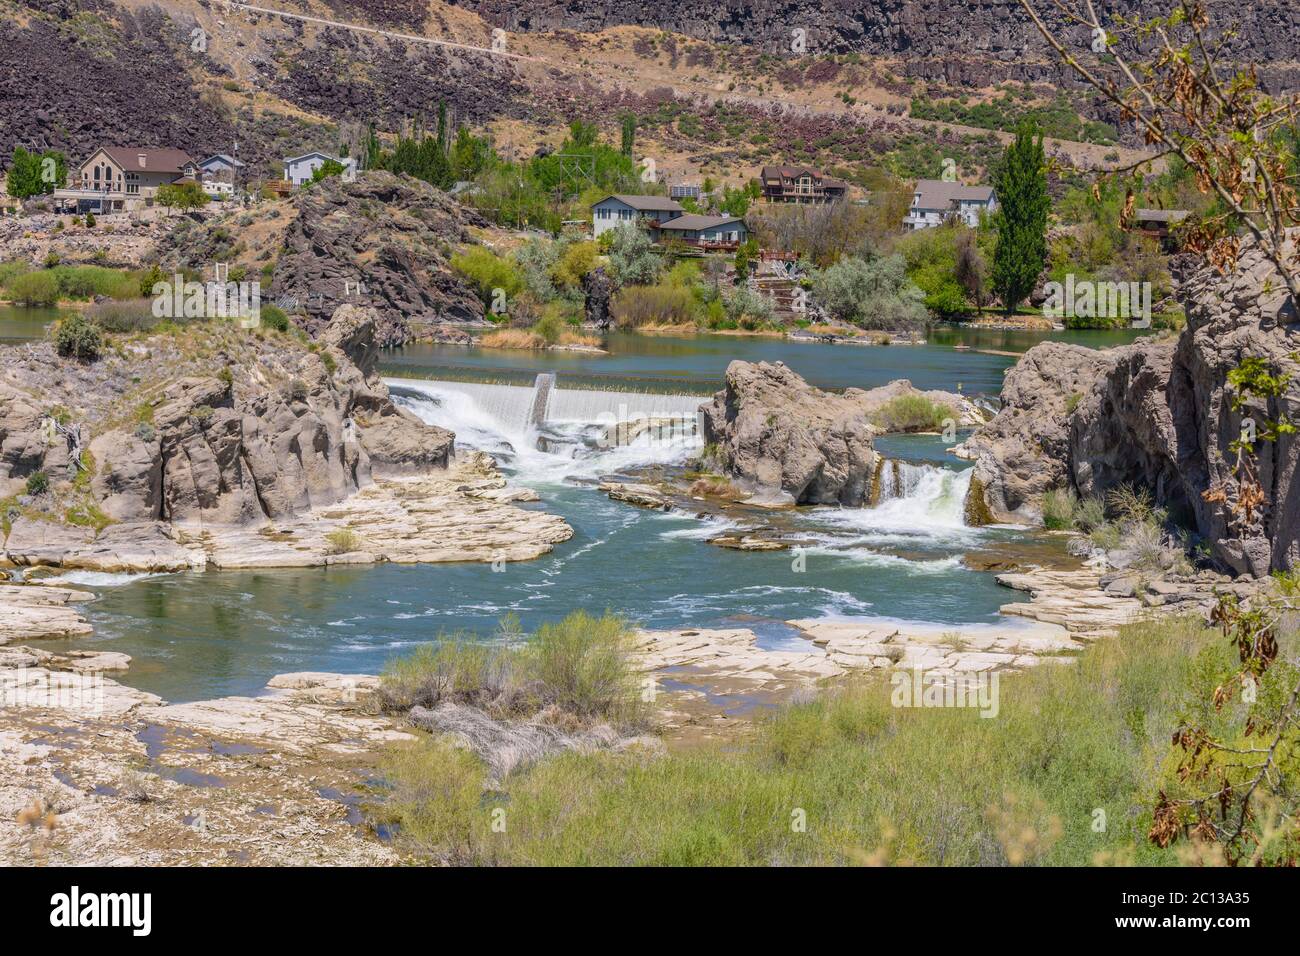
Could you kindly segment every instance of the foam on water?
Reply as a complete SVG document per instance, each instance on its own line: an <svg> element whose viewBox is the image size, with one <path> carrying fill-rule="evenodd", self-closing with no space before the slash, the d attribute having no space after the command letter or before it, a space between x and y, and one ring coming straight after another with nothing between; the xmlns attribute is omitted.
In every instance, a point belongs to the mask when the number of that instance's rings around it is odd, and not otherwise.
<svg viewBox="0 0 1300 956"><path fill-rule="evenodd" d="M395 400L426 422L454 431L458 445L484 451L496 457L503 469L525 484L558 484L570 479L594 479L640 466L682 462L701 444L697 434L642 434L625 445L611 445L604 434L607 427L639 418L679 415L682 409L700 404L698 396L655 396L636 393L551 389L545 424L538 426L527 423L534 389L518 386L397 379L386 379Z"/></svg>
<svg viewBox="0 0 1300 956"><path fill-rule="evenodd" d="M64 573L55 578L45 579L51 585L76 584L89 587L119 587L143 580L162 576L162 572L148 573L116 573L72 570Z"/></svg>

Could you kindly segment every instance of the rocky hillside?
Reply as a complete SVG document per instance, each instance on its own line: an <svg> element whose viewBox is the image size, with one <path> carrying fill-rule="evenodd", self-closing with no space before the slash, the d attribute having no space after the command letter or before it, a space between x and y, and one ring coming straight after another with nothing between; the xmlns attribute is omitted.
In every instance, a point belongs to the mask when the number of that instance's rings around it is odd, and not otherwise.
<svg viewBox="0 0 1300 956"><path fill-rule="evenodd" d="M0 144L14 144L59 149L76 158L105 143L180 147L198 156L231 151L238 140L240 155L258 174L279 176L279 159L311 149L336 149L338 124L375 122L393 131L412 118L432 118L441 100L466 122L479 122L524 110L524 93L508 60L435 46L391 43L348 31L307 29L303 23L253 14L235 15L210 0L188 0L164 5L141 0L0 0ZM364 22L369 11L391 26L406 26L412 19L396 9L415 4L338 2L315 13Z"/></svg>
<svg viewBox="0 0 1300 956"><path fill-rule="evenodd" d="M696 0L670 8L532 0L521 5L475 0L453 5L441 0L306 0L283 6L285 12L392 30L472 47L487 47L498 24L507 27L509 57L244 11L233 12L213 0L0 0L0 141L82 157L102 142L181 147L197 155L238 150L252 177L278 177L280 157L356 141L370 123L389 136L419 121L431 125L444 102L456 122L490 130L504 154L518 157L555 144L573 118L596 118L611 134L623 110L642 117L637 141L665 167L690 164L728 182L768 162L880 163L926 175L941 148L974 177L997 147L998 135L905 117L912 96L985 95L992 83L1012 79L1039 81L1031 96L1049 101L1065 83L1010 1L957 5L948 0L901 4L877 1L864 12L843 0L814 7L797 0L755 0L731 6L724 15ZM1297 28L1281 8L1259 6L1240 13L1242 30L1229 44L1260 65L1265 82L1281 84L1291 75ZM1112 148L1065 143L1063 157L1088 169ZM1091 119L1116 119L1085 95L1070 94ZM789 52L790 30L808 30L808 56Z"/></svg>
<svg viewBox="0 0 1300 956"><path fill-rule="evenodd" d="M1234 445L1251 419L1261 436L1268 421L1300 421L1300 363L1297 359L1298 318L1275 268L1250 244L1231 275L1204 268L1191 275L1179 291L1189 321L1178 337L1140 340L1133 345L1097 353L1049 342L1031 349L1007 375L1001 414L966 443L965 453L977 459L971 494L980 497L994 520L1036 521L1045 489L1065 486L1085 496L1101 495L1125 482L1150 489L1158 502L1193 526L1222 564L1236 572L1256 575L1300 566L1300 444L1293 433L1258 443L1258 476L1266 501L1249 515L1232 511L1240 490ZM1249 358L1285 384L1276 398L1243 396L1229 376Z"/></svg>
<svg viewBox="0 0 1300 956"><path fill-rule="evenodd" d="M448 266L455 245L473 240L470 229L487 225L480 216L422 181L377 170L348 183L334 176L283 201L262 204L250 212L239 210L205 221L181 220L174 232L159 245L163 266L207 271L217 260L243 267L250 276L263 276L263 296L281 303L299 325L317 338L343 304L374 308L378 345L389 346L429 337L444 323L482 323L484 312L481 300Z"/></svg>
<svg viewBox="0 0 1300 956"><path fill-rule="evenodd" d="M401 475L445 468L453 451L453 435L423 423L394 405L376 371L374 312L344 305L318 344L309 346L293 334L242 330L232 324L210 323L119 340L98 361L84 363L58 357L49 341L5 348L0 383L0 480L4 556L21 564L59 561L65 552L101 547L165 555L174 550L169 527L248 526L342 501L381 475Z"/></svg>
<svg viewBox="0 0 1300 956"><path fill-rule="evenodd" d="M911 0L835 0L813 3L803 0L745 0L720 6L713 0L694 0L664 5L612 0L452 0L509 30L594 32L625 24L656 28L721 44L740 44L778 55L789 55L793 29L805 29L809 54L853 53L900 58L904 75L979 88L1008 79L1036 81L1070 79L1044 56L1041 37L1015 0ZM1296 49L1300 49L1300 24L1293 4L1212 2L1206 4L1214 21L1233 24L1236 31L1224 37L1224 54L1259 66L1278 81L1295 80ZM1148 0L1121 0L1103 7L1103 16L1163 16L1169 12L1168 5ZM1048 22L1060 27L1065 19L1050 2L1039 5ZM1081 45L1088 39L1089 31L1081 26L1073 30Z"/></svg>

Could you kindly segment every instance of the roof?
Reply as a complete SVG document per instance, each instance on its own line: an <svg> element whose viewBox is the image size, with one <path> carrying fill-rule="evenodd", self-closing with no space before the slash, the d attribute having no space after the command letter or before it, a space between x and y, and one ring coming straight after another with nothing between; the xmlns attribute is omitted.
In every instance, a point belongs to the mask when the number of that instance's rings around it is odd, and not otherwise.
<svg viewBox="0 0 1300 956"><path fill-rule="evenodd" d="M969 186L956 182L923 179L918 181L914 191L919 197L915 204L918 208L933 209L947 209L956 203L964 201L987 202L993 198L994 190L992 186Z"/></svg>
<svg viewBox="0 0 1300 956"><path fill-rule="evenodd" d="M760 175L763 180L786 178L794 179L806 175L822 180L823 187L834 187L847 188L847 183L827 176L822 171L812 167L802 166L783 166L763 166Z"/></svg>
<svg viewBox="0 0 1300 956"><path fill-rule="evenodd" d="M235 168L243 168L247 165L239 160L227 154L214 154L201 161L198 165L204 166L215 161L219 160Z"/></svg>
<svg viewBox="0 0 1300 956"><path fill-rule="evenodd" d="M743 222L742 217L728 216L714 216L694 214L686 214L658 225L660 230L697 231L715 227L734 222Z"/></svg>
<svg viewBox="0 0 1300 956"><path fill-rule="evenodd" d="M283 159L283 164L291 164L314 157L320 157L327 160L332 160L341 164L346 165L350 163L355 163L355 159L351 157L337 157L327 153L317 150L313 150L299 156L291 157L287 157Z"/></svg>
<svg viewBox="0 0 1300 956"><path fill-rule="evenodd" d="M597 205L610 199L615 199L635 209L643 211L663 211L682 212L681 204L665 196L647 195L611 194L592 205Z"/></svg>
<svg viewBox="0 0 1300 956"><path fill-rule="evenodd" d="M1188 217L1189 212L1185 210L1167 210L1138 208L1135 213L1136 221L1161 222L1178 222Z"/></svg>
<svg viewBox="0 0 1300 956"><path fill-rule="evenodd" d="M195 162L184 150L167 148L103 147L102 151L110 157L117 164L128 170L144 170L150 172L163 172L182 173L184 165ZM143 154L145 161L141 165L140 158Z"/></svg>

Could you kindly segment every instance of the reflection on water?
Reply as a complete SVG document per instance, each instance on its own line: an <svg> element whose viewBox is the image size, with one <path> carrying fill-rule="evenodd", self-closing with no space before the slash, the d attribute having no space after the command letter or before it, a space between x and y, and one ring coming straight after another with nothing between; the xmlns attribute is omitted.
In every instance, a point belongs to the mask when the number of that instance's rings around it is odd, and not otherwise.
<svg viewBox="0 0 1300 956"><path fill-rule="evenodd" d="M1074 331L991 331L944 327L933 329L926 346L854 346L771 338L716 335L665 336L613 333L606 338L607 355L554 351L507 350L445 345L414 344L382 353L381 364L385 375L531 384L539 372L557 372L560 382L570 387L599 387L662 392L710 393L721 387L726 367L731 360L783 361L811 383L823 388L874 387L904 377L920 388L954 390L959 383L967 394L1000 392L1004 372L1015 362L1014 356L983 353L977 349L1019 353L1047 339L1068 341L1091 347L1106 347L1130 341L1138 334L1129 330L1110 332ZM971 351L953 350L955 344L971 345Z"/></svg>
<svg viewBox="0 0 1300 956"><path fill-rule="evenodd" d="M42 338L46 327L64 313L56 308L30 307L22 307L0 304L0 342L8 343Z"/></svg>

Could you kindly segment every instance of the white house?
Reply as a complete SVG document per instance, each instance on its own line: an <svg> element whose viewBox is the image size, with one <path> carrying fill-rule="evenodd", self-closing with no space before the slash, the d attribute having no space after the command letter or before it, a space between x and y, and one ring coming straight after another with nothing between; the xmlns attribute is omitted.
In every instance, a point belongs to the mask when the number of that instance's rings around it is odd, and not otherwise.
<svg viewBox="0 0 1300 956"><path fill-rule="evenodd" d="M603 233L626 223L643 222L649 225L656 225L681 216L684 210L678 202L663 196L645 195L611 195L592 205L593 238L598 237Z"/></svg>
<svg viewBox="0 0 1300 956"><path fill-rule="evenodd" d="M911 205L904 221L904 228L911 230L936 227L953 217L972 227L978 226L980 213L993 213L998 206L993 186L967 186L960 183L937 180L919 180L915 188Z"/></svg>
<svg viewBox="0 0 1300 956"><path fill-rule="evenodd" d="M297 188L311 180L316 170L329 160L340 163L344 166L343 179L350 181L355 178L357 167L356 160L350 157L344 158L335 157L318 151L314 151L295 157L283 159L284 179Z"/></svg>

